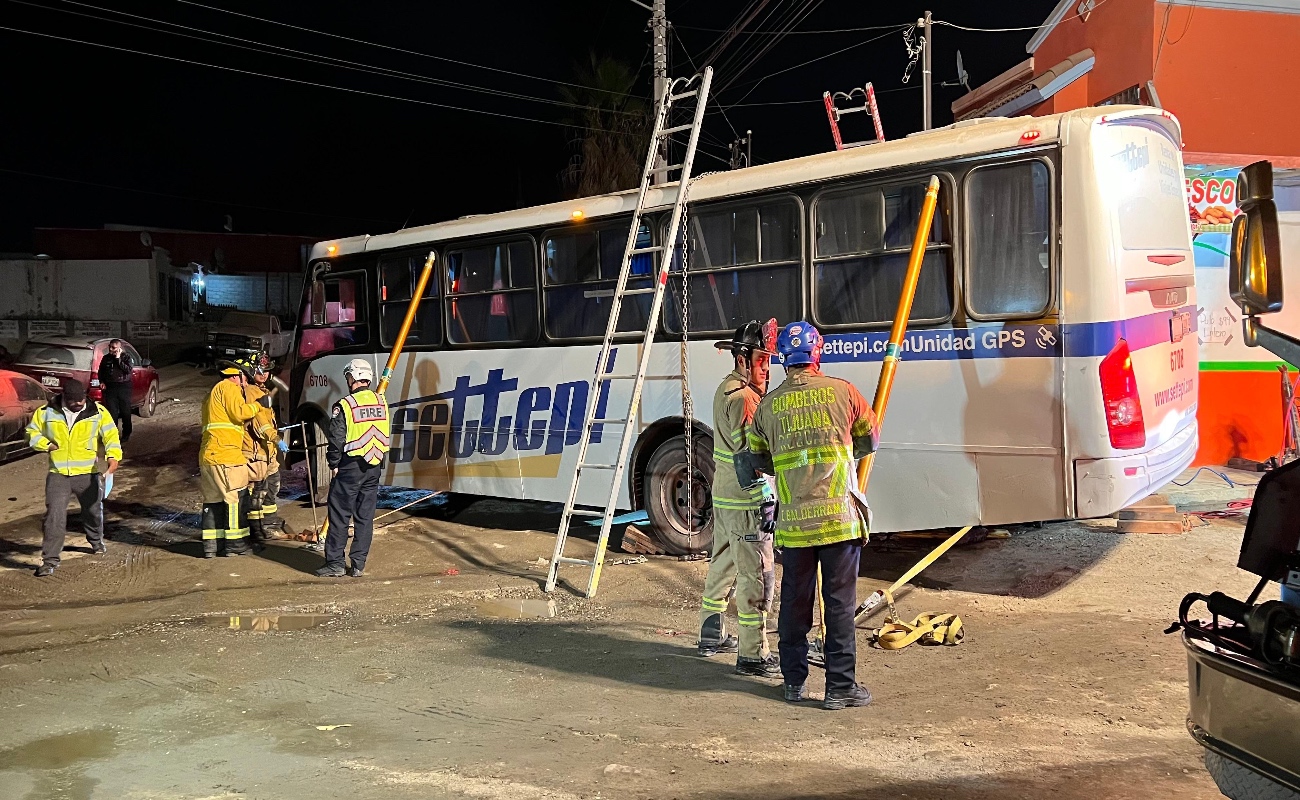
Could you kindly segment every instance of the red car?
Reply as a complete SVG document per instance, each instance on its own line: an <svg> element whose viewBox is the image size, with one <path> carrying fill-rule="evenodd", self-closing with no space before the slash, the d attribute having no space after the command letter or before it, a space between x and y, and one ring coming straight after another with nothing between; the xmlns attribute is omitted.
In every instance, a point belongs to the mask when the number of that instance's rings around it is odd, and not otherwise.
<svg viewBox="0 0 1300 800"><path fill-rule="evenodd" d="M98 367L111 339L90 339L82 337L58 336L28 341L20 352L12 368L37 380L53 394L59 393L62 380L73 378L88 386L87 394L91 399L102 400L102 391L98 381ZM156 407L160 376L149 360L141 358L138 352L124 340L120 340L125 354L129 355L132 363L132 407L142 417L152 417Z"/></svg>
<svg viewBox="0 0 1300 800"><path fill-rule="evenodd" d="M25 452L28 448L25 428L35 410L47 402L48 394L40 384L26 375L0 369L0 461Z"/></svg>

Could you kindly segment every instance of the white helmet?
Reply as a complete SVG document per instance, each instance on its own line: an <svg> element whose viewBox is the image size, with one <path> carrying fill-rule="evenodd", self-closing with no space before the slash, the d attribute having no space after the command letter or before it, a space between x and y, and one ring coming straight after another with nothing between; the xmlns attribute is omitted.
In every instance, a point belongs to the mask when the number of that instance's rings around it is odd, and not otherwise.
<svg viewBox="0 0 1300 800"><path fill-rule="evenodd" d="M345 367L344 372L345 379L352 381L359 381L373 382L374 374L372 365L368 361L359 358L351 360Z"/></svg>

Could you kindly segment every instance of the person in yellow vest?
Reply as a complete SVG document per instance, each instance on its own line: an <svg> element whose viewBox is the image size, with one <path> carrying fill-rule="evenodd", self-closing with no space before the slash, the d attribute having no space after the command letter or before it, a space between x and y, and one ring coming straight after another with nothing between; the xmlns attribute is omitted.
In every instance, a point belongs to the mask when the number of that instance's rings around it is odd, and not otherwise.
<svg viewBox="0 0 1300 800"><path fill-rule="evenodd" d="M49 453L49 471L46 478L46 511L41 565L35 572L36 577L50 577L59 564L66 533L67 506L74 495L79 499L84 532L94 554L101 555L106 552L103 536L103 502L104 485L97 471L97 459L101 447L107 460L106 475L111 475L117 470L122 454L118 430L108 410L93 401L87 401L85 386L75 379L64 382L62 394L37 410L25 430L29 443L34 450Z"/></svg>
<svg viewBox="0 0 1300 800"><path fill-rule="evenodd" d="M879 426L870 404L850 382L821 374L822 337L813 325L803 321L789 324L776 340L786 373L784 381L761 400L749 432L747 448L735 456L738 483L752 486L758 473L775 474L779 511L773 524L776 547L782 548L781 605L778 622L778 643L785 699L791 703L807 700L808 648L820 566L826 633L824 656L826 690L822 705L827 711L869 705L872 693L856 681L856 635L854 620L860 552L869 532L865 502L857 493L855 461L875 451L879 440Z"/></svg>
<svg viewBox="0 0 1300 800"><path fill-rule="evenodd" d="M328 531L325 543L325 565L314 574L320 577L362 577L371 543L378 487L384 459L390 445L389 411L385 398L371 390L374 374L372 364L362 359L354 359L345 366L344 377L350 393L333 406L327 432L327 462L332 474L328 498ZM354 526L353 541L348 555L351 561L350 569L344 567L344 554L350 524Z"/></svg>
<svg viewBox="0 0 1300 800"><path fill-rule="evenodd" d="M224 541L223 556L236 556L248 553L249 470L243 449L244 427L272 403L267 395L253 402L245 398L244 389L255 369L250 361L242 360L221 369L223 379L214 386L201 408L202 431L199 456L200 486L203 503L201 518L204 559L218 556L219 544Z"/></svg>
<svg viewBox="0 0 1300 800"><path fill-rule="evenodd" d="M278 512L277 498L280 486L280 455L287 450L287 444L280 435L276 425L275 414L273 408L261 408L256 417L245 426L243 449L250 473L248 522L254 547L261 550L266 540L285 538ZM272 364L268 354L261 353L253 357L252 383L244 388L246 400L256 402L270 393L266 387Z"/></svg>
<svg viewBox="0 0 1300 800"><path fill-rule="evenodd" d="M781 678L778 659L770 652L766 634L767 613L772 605L774 586L773 534L762 526L763 519L773 517L777 503L766 481L761 481L752 489L739 486L733 455L746 447L748 432L760 401L767 388L770 359L775 353L776 322L772 319L767 326L751 320L738 328L730 341L715 341L715 347L733 353L734 368L716 389L713 406L715 471L712 486L713 540L701 604L700 634L697 646L699 655L708 658L720 652L738 652L735 673L767 678ZM727 636L724 622L728 594L734 586L740 637Z"/></svg>

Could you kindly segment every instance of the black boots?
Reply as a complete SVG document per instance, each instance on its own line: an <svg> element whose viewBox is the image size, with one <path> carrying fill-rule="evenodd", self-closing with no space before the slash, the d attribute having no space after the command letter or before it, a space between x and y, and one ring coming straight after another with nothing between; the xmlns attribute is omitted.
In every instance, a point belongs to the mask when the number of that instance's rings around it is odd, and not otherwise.
<svg viewBox="0 0 1300 800"><path fill-rule="evenodd" d="M218 539L203 539L203 558L208 559L214 558L217 556L218 548Z"/></svg>
<svg viewBox="0 0 1300 800"><path fill-rule="evenodd" d="M738 639L733 635L729 635L721 641L710 641L702 639L698 642L697 649L698 655L702 657L712 657L720 653L734 653L738 652Z"/></svg>
<svg viewBox="0 0 1300 800"><path fill-rule="evenodd" d="M775 654L770 654L766 658L754 659L741 657L736 660L735 674L766 678L782 678L779 659Z"/></svg>
<svg viewBox="0 0 1300 800"><path fill-rule="evenodd" d="M869 705L873 699L869 690L860 684L856 684L851 688L847 690L826 691L822 706L826 710L839 710L851 707L863 707Z"/></svg>

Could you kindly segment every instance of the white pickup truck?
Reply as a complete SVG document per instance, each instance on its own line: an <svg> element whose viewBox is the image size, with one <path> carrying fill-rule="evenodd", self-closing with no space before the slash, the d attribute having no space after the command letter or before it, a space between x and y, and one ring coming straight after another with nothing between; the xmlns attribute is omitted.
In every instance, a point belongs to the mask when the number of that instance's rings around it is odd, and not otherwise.
<svg viewBox="0 0 1300 800"><path fill-rule="evenodd" d="M280 359L287 355L292 343L293 330L281 331L280 319L276 315L237 311L227 313L220 323L212 326L207 335L207 351L213 360L237 357L264 351L272 358Z"/></svg>

